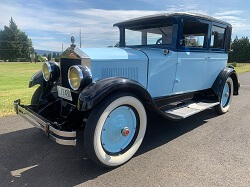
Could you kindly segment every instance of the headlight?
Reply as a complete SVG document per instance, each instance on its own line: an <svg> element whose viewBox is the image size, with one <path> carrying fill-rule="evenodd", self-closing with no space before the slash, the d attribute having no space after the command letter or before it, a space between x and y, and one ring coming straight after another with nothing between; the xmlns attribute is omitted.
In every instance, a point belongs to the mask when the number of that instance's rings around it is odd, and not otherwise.
<svg viewBox="0 0 250 187"><path fill-rule="evenodd" d="M68 71L68 79L70 87L74 90L78 90L79 88L83 88L92 82L92 76L90 71L86 66L82 66L74 65L75 66L71 66Z"/></svg>
<svg viewBox="0 0 250 187"><path fill-rule="evenodd" d="M43 65L42 70L43 76L46 82L47 81L50 79L50 74L51 76L52 70L50 64L47 62L46 61Z"/></svg>
<svg viewBox="0 0 250 187"><path fill-rule="evenodd" d="M43 64L42 71L44 80L47 81L51 80L54 81L58 78L59 78L60 72L59 67L56 63L50 62L46 62Z"/></svg>

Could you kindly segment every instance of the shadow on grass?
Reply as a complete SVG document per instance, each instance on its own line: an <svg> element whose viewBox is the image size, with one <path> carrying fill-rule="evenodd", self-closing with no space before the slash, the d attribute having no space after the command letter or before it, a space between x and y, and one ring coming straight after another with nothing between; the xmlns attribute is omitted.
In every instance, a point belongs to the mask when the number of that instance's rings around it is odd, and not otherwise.
<svg viewBox="0 0 250 187"><path fill-rule="evenodd" d="M32 186L74 186L96 178L99 176L112 171L112 170L98 167L88 158L83 145L83 133L78 133L78 145L75 147L70 147L58 145L48 139L38 130L34 128L30 129L22 130L0 135L0 186L8 186L12 185L17 186L23 186L27 185ZM212 110L208 110L199 114L178 122L167 121L159 116L151 116L149 120L147 132L145 138L141 147L135 156L143 154L171 141L180 136L206 123L208 119L216 117L216 113ZM13 171L29 167L34 166L33 168L23 172L20 176L13 176Z"/></svg>

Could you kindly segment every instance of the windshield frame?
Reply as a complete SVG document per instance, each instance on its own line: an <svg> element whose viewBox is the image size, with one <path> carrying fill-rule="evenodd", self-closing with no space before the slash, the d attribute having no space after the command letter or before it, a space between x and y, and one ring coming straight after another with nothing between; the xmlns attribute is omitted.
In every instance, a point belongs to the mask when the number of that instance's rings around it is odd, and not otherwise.
<svg viewBox="0 0 250 187"><path fill-rule="evenodd" d="M123 47L138 48L142 47L157 48L166 48L173 49L176 47L176 43L178 32L178 23L177 19L171 18L166 18L164 19L158 19L145 22L146 21L139 22L135 24L122 27L119 27L120 33L120 38L119 47ZM171 26L173 26L172 33L172 40L171 44L156 44L138 45L125 45L126 41L126 29L131 30L133 30L130 28L137 27L144 27L147 25L150 26L150 25L154 25L157 21L160 27L168 26L167 24L168 22L172 24L168 25ZM147 28L158 28L156 27L145 27ZM161 25L163 26L160 26Z"/></svg>

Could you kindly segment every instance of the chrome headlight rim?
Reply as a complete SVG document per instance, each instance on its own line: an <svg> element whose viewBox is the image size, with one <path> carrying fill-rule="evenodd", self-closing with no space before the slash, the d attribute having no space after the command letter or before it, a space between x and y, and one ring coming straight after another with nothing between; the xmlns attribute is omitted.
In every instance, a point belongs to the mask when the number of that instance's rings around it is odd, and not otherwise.
<svg viewBox="0 0 250 187"><path fill-rule="evenodd" d="M52 72L52 68L50 63L49 62L45 62L43 65L44 68L44 64L45 65L46 65L48 69L49 73L49 78L47 79L44 72L44 69L43 67L42 70L43 77L45 81L49 81L51 77Z"/></svg>
<svg viewBox="0 0 250 187"><path fill-rule="evenodd" d="M81 87L81 83L84 77L83 73L80 67L76 65L74 65L70 67L68 71L68 81L71 88L76 91L77 90ZM77 70L79 78L79 86L78 87L74 87L72 84L71 80L70 79L70 73L73 68Z"/></svg>

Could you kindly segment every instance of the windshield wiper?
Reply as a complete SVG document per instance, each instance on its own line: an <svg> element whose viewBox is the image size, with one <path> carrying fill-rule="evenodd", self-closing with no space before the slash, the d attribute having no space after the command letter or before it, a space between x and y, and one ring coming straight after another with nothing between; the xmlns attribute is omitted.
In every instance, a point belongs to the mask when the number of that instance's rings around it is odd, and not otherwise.
<svg viewBox="0 0 250 187"><path fill-rule="evenodd" d="M159 29L167 38L167 34L160 28Z"/></svg>

